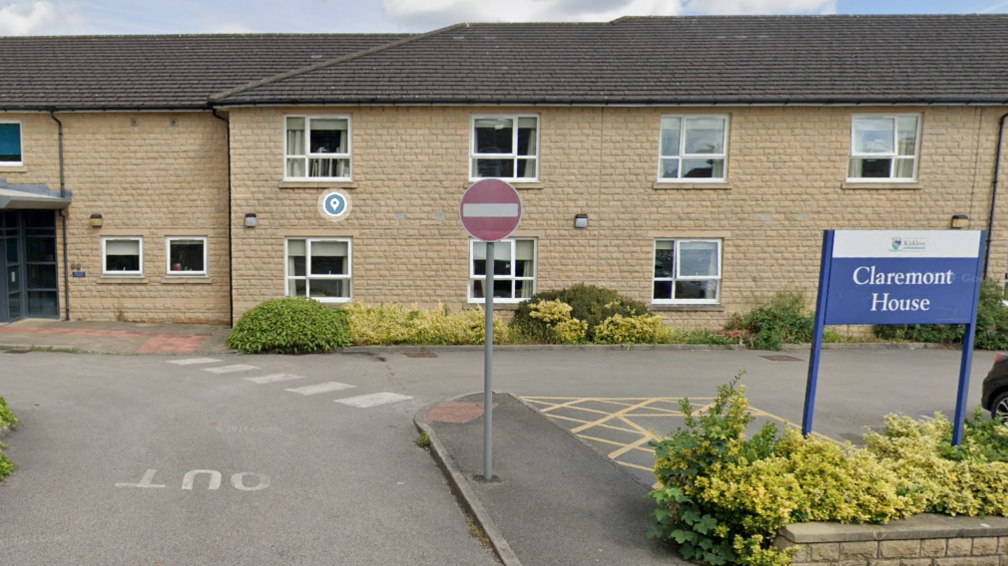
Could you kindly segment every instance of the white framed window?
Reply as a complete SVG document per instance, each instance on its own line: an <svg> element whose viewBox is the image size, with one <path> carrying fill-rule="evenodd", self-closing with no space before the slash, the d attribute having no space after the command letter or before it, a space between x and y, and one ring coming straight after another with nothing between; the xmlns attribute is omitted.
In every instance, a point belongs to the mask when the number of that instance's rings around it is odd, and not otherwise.
<svg viewBox="0 0 1008 566"><path fill-rule="evenodd" d="M0 120L0 167L7 166L19 166L23 165L22 135L22 129L20 121Z"/></svg>
<svg viewBox="0 0 1008 566"><path fill-rule="evenodd" d="M920 114L900 114L898 115L856 115L852 117L850 155L850 159L847 180L855 182L860 181L876 181L880 179L909 182L915 181L919 151L920 129Z"/></svg>
<svg viewBox="0 0 1008 566"><path fill-rule="evenodd" d="M539 117L535 115L477 115L472 117L470 161L470 179L488 178L533 181L538 179L539 147Z"/></svg>
<svg viewBox="0 0 1008 566"><path fill-rule="evenodd" d="M179 236L179 237L166 237L166 275L173 277L204 277L208 275L208 262L207 237L199 237Z"/></svg>
<svg viewBox="0 0 1008 566"><path fill-rule="evenodd" d="M309 297L322 302L348 302L352 296L352 278L351 261L352 241L348 238L286 238L285 265L286 295L293 297Z"/></svg>
<svg viewBox="0 0 1008 566"><path fill-rule="evenodd" d="M718 239L656 239L654 246L654 259L652 304L718 304L720 299L721 266L722 256L722 241Z"/></svg>
<svg viewBox="0 0 1008 566"><path fill-rule="evenodd" d="M284 178L291 180L317 179L322 180L351 180L351 117L347 115L310 116L306 115L287 115L285 119L285 151Z"/></svg>
<svg viewBox="0 0 1008 566"><path fill-rule="evenodd" d="M494 246L494 302L515 303L531 298L535 293L537 264L537 240L529 238L517 238L498 241ZM470 240L469 303L485 303L484 289L487 265L486 258L486 243L478 240Z"/></svg>
<svg viewBox="0 0 1008 566"><path fill-rule="evenodd" d="M143 237L104 237L101 239L103 268L102 274L106 276L127 277L136 277L143 276Z"/></svg>
<svg viewBox="0 0 1008 566"><path fill-rule="evenodd" d="M691 182L723 182L726 178L727 146L729 119L727 115L663 115L661 121L658 168L658 182L686 181Z"/></svg>

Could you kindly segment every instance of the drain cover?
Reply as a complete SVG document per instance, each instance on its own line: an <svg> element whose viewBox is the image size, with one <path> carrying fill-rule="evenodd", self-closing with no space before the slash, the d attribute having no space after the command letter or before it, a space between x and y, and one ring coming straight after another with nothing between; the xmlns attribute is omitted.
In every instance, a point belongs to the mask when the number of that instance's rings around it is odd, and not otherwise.
<svg viewBox="0 0 1008 566"><path fill-rule="evenodd" d="M783 362L798 362L803 361L799 358L787 355L763 355L762 358L772 361Z"/></svg>
<svg viewBox="0 0 1008 566"><path fill-rule="evenodd" d="M405 356L411 358L438 358L437 354L430 352L410 352L405 354Z"/></svg>

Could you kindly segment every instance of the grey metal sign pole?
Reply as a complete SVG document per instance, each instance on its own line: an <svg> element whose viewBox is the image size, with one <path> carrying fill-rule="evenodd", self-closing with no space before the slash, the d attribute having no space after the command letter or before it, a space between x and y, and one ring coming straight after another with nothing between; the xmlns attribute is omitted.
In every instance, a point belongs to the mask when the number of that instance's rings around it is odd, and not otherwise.
<svg viewBox="0 0 1008 566"><path fill-rule="evenodd" d="M492 380L493 352L493 307L494 285L494 242L485 242L486 250L486 269L484 293L486 306L485 311L486 318L485 325L485 356L484 411L484 479L490 482L493 478L492 463L493 456L492 445L492 407L493 403Z"/></svg>

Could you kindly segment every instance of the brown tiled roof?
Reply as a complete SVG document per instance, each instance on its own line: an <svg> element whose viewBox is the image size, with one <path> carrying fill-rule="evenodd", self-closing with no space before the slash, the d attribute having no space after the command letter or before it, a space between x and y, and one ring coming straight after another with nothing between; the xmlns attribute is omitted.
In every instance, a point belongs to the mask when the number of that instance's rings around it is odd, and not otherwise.
<svg viewBox="0 0 1008 566"><path fill-rule="evenodd" d="M389 103L704 104L867 103L1008 103L1008 15L932 15L928 16L760 16L623 18L611 23L462 24L422 35L277 35L62 37L0 38L0 109L187 108L239 104Z"/></svg>
<svg viewBox="0 0 1008 566"><path fill-rule="evenodd" d="M393 47L263 84L218 98L219 103L406 102L441 103L640 103L795 103L852 102L1003 103L1008 101L1008 15L933 15L929 16L759 16L626 18L603 24L475 24L452 28Z"/></svg>
<svg viewBox="0 0 1008 566"><path fill-rule="evenodd" d="M0 110L37 109L207 108L208 95L288 70L339 57L400 39L404 35L324 34L296 35L250 35L103 36L0 37Z"/></svg>

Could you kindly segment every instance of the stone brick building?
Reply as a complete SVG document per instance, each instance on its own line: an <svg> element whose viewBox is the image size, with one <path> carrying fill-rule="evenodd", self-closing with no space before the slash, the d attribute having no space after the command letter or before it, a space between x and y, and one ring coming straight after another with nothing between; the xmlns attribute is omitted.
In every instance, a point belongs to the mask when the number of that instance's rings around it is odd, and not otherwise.
<svg viewBox="0 0 1008 566"><path fill-rule="evenodd" d="M770 17L628 18L601 24L463 24L420 35L259 35L0 38L0 268L0 322L38 316L93 320L228 322L270 297L307 294L332 304L351 300L462 308L483 302L481 246L469 240L458 219L459 197L479 177L503 177L520 190L525 211L521 226L495 259L497 304L516 304L536 291L583 282L611 287L654 306L675 327L715 326L779 291L793 288L814 296L822 229L949 229L953 216L965 215L971 229L992 229L988 276L1002 279L1008 262L1008 199L995 200L1000 135L1008 108L1008 47L1005 16L831 16ZM321 211L321 197L335 189L350 198L351 210L336 223ZM587 228L574 227L580 215L587 216Z"/></svg>

